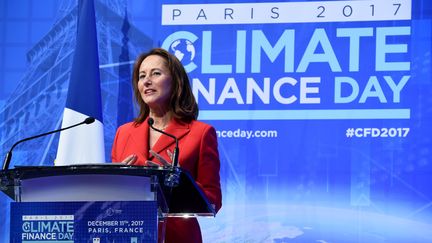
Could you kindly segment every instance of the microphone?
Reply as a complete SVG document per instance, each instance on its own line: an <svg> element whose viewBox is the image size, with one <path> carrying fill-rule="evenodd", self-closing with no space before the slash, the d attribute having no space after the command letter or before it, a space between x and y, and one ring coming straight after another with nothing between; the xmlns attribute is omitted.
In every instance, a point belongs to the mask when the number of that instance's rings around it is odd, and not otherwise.
<svg viewBox="0 0 432 243"><path fill-rule="evenodd" d="M55 130L41 134L23 139L16 142L10 149L8 153L7 153L3 163L3 170L7 170L9 167L10 162L12 157L12 150L19 144L23 142L37 138L48 135L50 134L59 132L65 130L84 124L90 124L94 122L95 120L95 118L91 117L87 117L85 120L79 123L63 128Z"/></svg>
<svg viewBox="0 0 432 243"><path fill-rule="evenodd" d="M178 165L178 159L179 151L178 138L171 134L165 132L161 130L156 128L153 126L154 122L154 119L150 117L149 116L148 122L149 126L154 130L165 135L170 137L174 139L175 141L175 147L173 153L173 159L172 157L173 163L173 167L177 167Z"/></svg>

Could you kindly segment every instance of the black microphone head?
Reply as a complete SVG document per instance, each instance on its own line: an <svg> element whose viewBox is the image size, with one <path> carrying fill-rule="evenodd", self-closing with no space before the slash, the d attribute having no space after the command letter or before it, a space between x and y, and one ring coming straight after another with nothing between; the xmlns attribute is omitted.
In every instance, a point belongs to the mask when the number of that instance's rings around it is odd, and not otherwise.
<svg viewBox="0 0 432 243"><path fill-rule="evenodd" d="M84 121L85 124L90 124L94 122L95 120L95 118L93 117L87 117Z"/></svg>
<svg viewBox="0 0 432 243"><path fill-rule="evenodd" d="M151 127L154 123L154 119L150 117L149 116L148 123Z"/></svg>

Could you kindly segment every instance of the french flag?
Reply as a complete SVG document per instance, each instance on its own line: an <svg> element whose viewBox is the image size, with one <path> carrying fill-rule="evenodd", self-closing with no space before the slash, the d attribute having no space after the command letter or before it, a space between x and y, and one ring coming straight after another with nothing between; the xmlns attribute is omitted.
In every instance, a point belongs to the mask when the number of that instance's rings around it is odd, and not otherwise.
<svg viewBox="0 0 432 243"><path fill-rule="evenodd" d="M62 128L82 122L88 117L93 117L96 119L94 123L87 125L83 125L61 132L58 147L57 156L55 161L55 165L66 165L77 164L98 163L105 162L103 123L100 81L98 54L98 47L95 16L94 5L93 0L80 0L78 4L78 17L76 47L73 62L71 69L70 80L66 104L63 116Z"/></svg>

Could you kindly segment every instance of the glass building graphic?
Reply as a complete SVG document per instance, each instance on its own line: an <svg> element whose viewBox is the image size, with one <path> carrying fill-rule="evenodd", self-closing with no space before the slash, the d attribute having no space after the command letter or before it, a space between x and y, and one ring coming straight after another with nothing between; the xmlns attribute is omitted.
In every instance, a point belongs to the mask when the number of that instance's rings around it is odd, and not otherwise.
<svg viewBox="0 0 432 243"><path fill-rule="evenodd" d="M6 101L0 114L1 146L3 151L7 151L17 140L37 134L57 129L61 126L62 114L64 107L75 45L77 12L77 5L73 2L65 2L59 12L64 14L56 22L48 33L34 46L27 53L28 68L10 98ZM117 126L131 119L133 115L132 98L130 80L132 63L137 54L151 47L153 41L133 26L129 24L126 4L119 1L97 1L95 5L99 47L99 57L103 103L104 124L106 144L106 157L109 161L110 145ZM11 166L18 165L49 165L53 163L56 155L58 135L45 137L19 145L14 151ZM37 125L31 124L37 121Z"/></svg>

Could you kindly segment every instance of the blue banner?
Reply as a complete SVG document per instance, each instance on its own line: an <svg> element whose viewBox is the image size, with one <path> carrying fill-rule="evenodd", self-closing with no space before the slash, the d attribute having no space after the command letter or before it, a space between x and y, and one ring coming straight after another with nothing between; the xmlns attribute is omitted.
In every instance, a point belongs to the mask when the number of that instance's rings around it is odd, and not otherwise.
<svg viewBox="0 0 432 243"><path fill-rule="evenodd" d="M215 218L199 218L204 242L403 242L432 242L432 192L430 180L432 173L432 103L432 0L316 0L257 1L239 0L126 0L122 1L100 0L94 1L105 140L105 158L109 158L116 129L137 114L131 90L131 72L136 56L155 47L163 47L178 57L187 69L194 94L200 107L199 119L214 126L217 133L221 167L221 184L224 204ZM59 128L66 102L75 49L78 9L77 3L46 3L46 7L34 1L4 1L3 36L0 40L0 75L5 82L0 82L0 129L3 154L19 139ZM58 147L58 135L21 144L15 150L12 165L53 165ZM6 225L0 228L0 236L8 240L9 199L0 194L0 220L6 220Z"/></svg>

